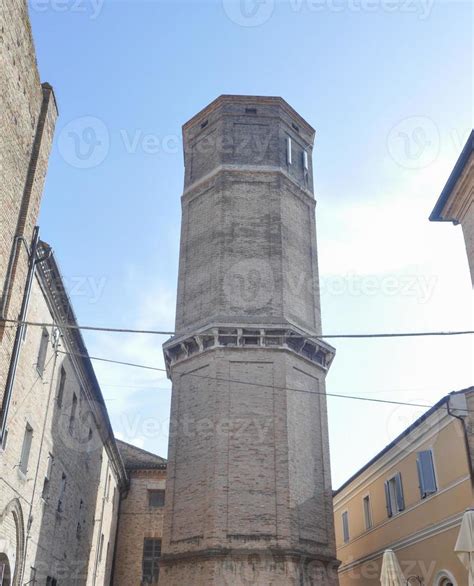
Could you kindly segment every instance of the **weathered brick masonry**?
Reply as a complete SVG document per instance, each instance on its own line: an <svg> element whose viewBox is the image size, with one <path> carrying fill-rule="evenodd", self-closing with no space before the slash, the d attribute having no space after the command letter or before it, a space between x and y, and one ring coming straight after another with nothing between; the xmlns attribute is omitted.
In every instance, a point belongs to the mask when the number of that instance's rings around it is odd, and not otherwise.
<svg viewBox="0 0 474 586"><path fill-rule="evenodd" d="M26 247L30 245L33 229L37 219L57 112L53 91L48 84L40 84L26 2L18 0L3 0L0 12L0 99L1 103L0 122L0 311L3 316L16 318L19 313L28 265ZM2 403L15 332L0 323L0 403Z"/></svg>
<svg viewBox="0 0 474 586"><path fill-rule="evenodd" d="M108 585L111 571L119 497L126 484L126 474L117 450L101 393L79 331L56 327L28 327L16 345L19 357L12 386L6 384L8 373L12 371L14 343L18 327L10 322L0 322L0 396L2 431L0 454L0 570L3 574L3 583L9 585L54 583ZM0 310L1 318L18 319L27 281L29 249L37 220L57 112L52 87L39 81L26 3L22 0L3 0L0 10ZM43 323L75 323L75 318L57 266L48 245L40 243L26 319Z"/></svg>
<svg viewBox="0 0 474 586"><path fill-rule="evenodd" d="M143 565L144 543L149 538L161 542L163 526L163 508L159 506L154 507L150 505L149 491L164 491L166 482L166 461L158 456L118 440L117 443L125 465L129 479L129 488L120 506L119 525L116 546L113 579L113 586L140 586L143 582Z"/></svg>
<svg viewBox="0 0 474 586"><path fill-rule="evenodd" d="M324 380L335 350L315 338L321 330L312 168L311 159L314 131L282 98L222 96L184 125L185 169L176 327L177 335L164 345L165 357L173 384L167 489L160 585L171 586L186 584L337 585L326 407Z"/></svg>

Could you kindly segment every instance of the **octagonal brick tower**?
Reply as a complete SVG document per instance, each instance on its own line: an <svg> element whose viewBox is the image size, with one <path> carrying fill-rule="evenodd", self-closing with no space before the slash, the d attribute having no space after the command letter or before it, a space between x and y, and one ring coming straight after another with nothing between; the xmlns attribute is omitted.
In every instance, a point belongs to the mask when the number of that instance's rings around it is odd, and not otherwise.
<svg viewBox="0 0 474 586"><path fill-rule="evenodd" d="M185 173L175 336L164 345L165 360L172 383L172 399L168 472L160 586L254 585L337 585L325 387L325 377L335 350L317 338L321 330L312 164L313 128L280 97L220 96L183 126Z"/></svg>

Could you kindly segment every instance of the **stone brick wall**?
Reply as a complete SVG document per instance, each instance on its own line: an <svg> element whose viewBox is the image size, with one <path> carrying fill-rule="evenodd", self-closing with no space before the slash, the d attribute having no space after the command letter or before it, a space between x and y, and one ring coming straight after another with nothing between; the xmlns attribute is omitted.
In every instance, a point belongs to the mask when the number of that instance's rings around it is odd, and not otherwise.
<svg viewBox="0 0 474 586"><path fill-rule="evenodd" d="M126 477L117 452L100 391L89 361L78 355L86 352L78 331L48 327L28 326L21 350L7 423L7 439L0 457L2 490L0 500L0 511L8 509L12 502L18 502L23 522L16 530L18 547L25 551L17 552L16 559L23 562L25 580L36 579L42 582L49 576L65 583L86 584L89 566L93 571L91 584L106 584L110 573L113 547L96 559L97 543L114 543L118 496L115 487L124 488ZM38 265L29 303L28 320L43 323L62 323L67 320L74 323L74 316L65 296L57 265L53 257ZM26 428L31 431L32 436L27 471L20 470ZM44 369L39 366L39 349L46 338ZM19 564L14 584L20 584ZM0 522L0 539L4 533ZM115 492L115 502L110 500Z"/></svg>
<svg viewBox="0 0 474 586"><path fill-rule="evenodd" d="M185 169L176 326L177 336L165 344L165 357L173 385L167 489L160 582L165 586L243 583L251 576L253 585L307 584L328 586L337 583L335 572L335 549L324 376L332 358L321 359L308 340L321 331L318 272L311 157L314 131L282 98L243 96L221 96L184 126ZM320 353L333 357L334 351L328 346Z"/></svg>
<svg viewBox="0 0 474 586"><path fill-rule="evenodd" d="M115 487L123 480L109 464L111 456L110 449L105 450L108 440L104 436L104 423L97 416L97 399L92 394L94 381L88 380L85 372L77 358L63 353L72 351L65 337L56 338L55 332L50 327L44 370L41 375L37 369L37 358L43 332L41 327L30 326L23 344L7 424L8 435L4 450L0 452L1 479L0 512L6 510L12 501L18 501L23 519L24 546L26 550L24 581L35 577L42 584L48 575L68 584L86 584L90 553L97 538L99 521L107 543L114 544L118 497ZM48 306L40 280L36 279L32 290L28 320L50 323L56 319ZM33 431L27 471L23 473L19 466L27 424ZM100 567L94 584L106 584L113 552L112 547L107 565ZM115 505L107 504L100 515L95 510L102 507L102 494L107 491L111 495L115 494ZM12 532L0 522L0 544L5 532ZM61 369L65 372L65 384L60 392ZM53 346L54 339L60 340L57 352ZM74 417L72 419L74 396L77 400ZM109 470L108 476L103 475L105 467Z"/></svg>
<svg viewBox="0 0 474 586"><path fill-rule="evenodd" d="M125 499L121 501L113 582L113 586L140 586L142 582L142 563L144 538L162 539L163 508L150 508L148 501L148 490L159 489L165 490L166 478L166 470L147 468L128 471L130 480L129 491Z"/></svg>
<svg viewBox="0 0 474 586"><path fill-rule="evenodd" d="M102 447L102 463L94 517L94 526L90 549L87 586L110 585L112 570L121 491L118 479L114 471L113 464L106 449Z"/></svg>
<svg viewBox="0 0 474 586"><path fill-rule="evenodd" d="M223 97L184 126L185 154L185 189L182 199L182 221L176 328L179 333L211 323L294 323L309 331L320 333L319 283L314 214L315 203L312 187L313 182L311 159L314 130L280 99ZM303 151L308 155L308 170L305 175L303 165ZM287 162L288 138L291 142L292 163Z"/></svg>
<svg viewBox="0 0 474 586"><path fill-rule="evenodd" d="M17 318L20 309L27 269L27 254L24 244L30 245L34 225L36 225L57 113L55 101L51 87L46 84L40 85L26 2L22 0L4 0L0 12L0 98L2 105L0 116L0 151L1 155L0 174L0 249L0 307L6 317ZM2 402L15 331L4 327L0 323L0 405ZM25 240L13 248L15 237L20 237ZM11 270L10 286L7 288L7 274Z"/></svg>

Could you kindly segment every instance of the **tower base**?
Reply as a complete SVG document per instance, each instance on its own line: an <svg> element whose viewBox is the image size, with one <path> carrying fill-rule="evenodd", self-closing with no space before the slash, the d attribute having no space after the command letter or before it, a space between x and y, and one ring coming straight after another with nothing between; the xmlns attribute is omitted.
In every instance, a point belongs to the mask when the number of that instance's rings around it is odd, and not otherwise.
<svg viewBox="0 0 474 586"><path fill-rule="evenodd" d="M255 549L242 551L208 550L185 555L165 556L160 560L160 571L159 586L339 586L337 569L340 563L335 559L312 558L297 552L286 552L278 550L261 550Z"/></svg>

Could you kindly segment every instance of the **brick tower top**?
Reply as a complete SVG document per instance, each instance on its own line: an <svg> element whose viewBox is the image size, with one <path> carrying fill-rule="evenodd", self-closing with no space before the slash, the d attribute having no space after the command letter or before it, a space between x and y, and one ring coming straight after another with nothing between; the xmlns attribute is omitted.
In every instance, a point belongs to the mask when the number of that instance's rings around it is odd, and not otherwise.
<svg viewBox="0 0 474 586"><path fill-rule="evenodd" d="M302 187L312 191L312 178L311 157L315 131L286 101L279 97L268 97L233 95L222 95L190 119L183 127L183 136L185 167L185 189L190 188L223 166L232 165L273 168L287 174Z"/></svg>
<svg viewBox="0 0 474 586"><path fill-rule="evenodd" d="M222 95L188 121L183 127L185 172L176 327L178 333L188 333L212 327L229 326L268 326L296 327L305 332L320 333L320 310L314 210L312 151L315 131L286 101L278 97L239 96Z"/></svg>

